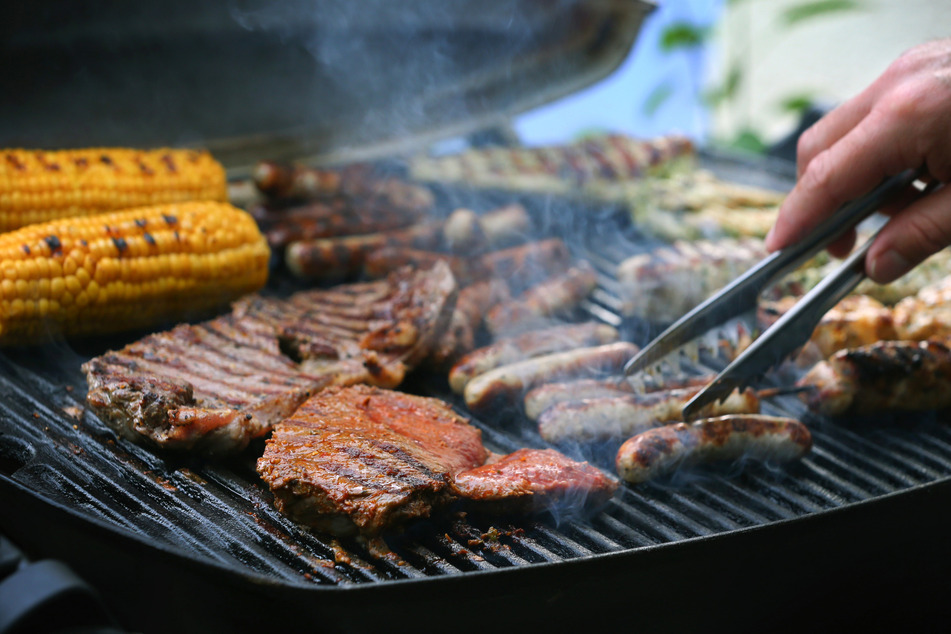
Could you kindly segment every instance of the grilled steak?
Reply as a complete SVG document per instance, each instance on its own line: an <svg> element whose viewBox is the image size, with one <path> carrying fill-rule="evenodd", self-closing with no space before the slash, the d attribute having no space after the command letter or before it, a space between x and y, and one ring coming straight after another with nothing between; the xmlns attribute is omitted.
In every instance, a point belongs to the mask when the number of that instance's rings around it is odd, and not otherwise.
<svg viewBox="0 0 951 634"><path fill-rule="evenodd" d="M83 366L89 387L87 400L92 410L123 437L171 449L194 449L216 454L242 450L252 438L262 436L277 422L292 413L309 395L326 386L368 383L391 387L400 383L407 370L426 357L449 323L456 292L455 281L444 263L427 270L401 270L380 281L302 292L283 300L252 295L236 303L231 313L196 325L181 325L169 331L150 335L119 350L92 359Z"/></svg>
<svg viewBox="0 0 951 634"><path fill-rule="evenodd" d="M520 449L493 462L459 473L454 482L457 492L465 498L492 512L516 513L534 512L555 509L559 511L596 508L604 504L614 493L618 485L617 480L585 462L577 462L552 449Z"/></svg>
<svg viewBox="0 0 951 634"><path fill-rule="evenodd" d="M305 402L291 417L277 425L256 468L273 492L277 508L298 522L335 534L347 534L358 531L371 536L411 519L429 516L431 510L453 501L453 475L484 463L489 455L481 443L481 432L441 401L362 385L323 390Z"/></svg>

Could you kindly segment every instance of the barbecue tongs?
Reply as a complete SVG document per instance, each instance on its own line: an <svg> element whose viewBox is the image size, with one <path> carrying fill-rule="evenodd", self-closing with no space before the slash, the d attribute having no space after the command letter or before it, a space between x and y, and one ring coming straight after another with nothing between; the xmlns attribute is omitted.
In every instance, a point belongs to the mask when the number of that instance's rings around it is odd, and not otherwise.
<svg viewBox="0 0 951 634"><path fill-rule="evenodd" d="M624 373L630 375L656 364L669 354L713 328L745 313L755 313L758 296L774 282L799 266L907 188L924 173L924 169L910 170L889 178L865 196L843 206L799 243L769 255L747 272L682 317L625 364ZM760 336L710 383L690 400L683 409L684 420L688 420L704 406L716 400L723 400L735 389L744 387L806 343L823 315L850 292L865 276L865 256L874 236L847 258L841 266L824 279Z"/></svg>

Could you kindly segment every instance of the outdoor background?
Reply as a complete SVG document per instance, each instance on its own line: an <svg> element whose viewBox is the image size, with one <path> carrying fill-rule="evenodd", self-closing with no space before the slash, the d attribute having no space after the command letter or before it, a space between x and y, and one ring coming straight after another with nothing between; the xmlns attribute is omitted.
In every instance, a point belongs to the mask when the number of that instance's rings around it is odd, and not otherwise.
<svg viewBox="0 0 951 634"><path fill-rule="evenodd" d="M926 40L951 36L951 1L917 0L667 0L649 16L628 59L612 75L587 90L521 116L513 124L522 141L530 145L563 142L589 132L609 129L647 138L677 130L703 143L757 150L776 141L794 129L804 108L814 104L827 109L863 89L905 50Z"/></svg>

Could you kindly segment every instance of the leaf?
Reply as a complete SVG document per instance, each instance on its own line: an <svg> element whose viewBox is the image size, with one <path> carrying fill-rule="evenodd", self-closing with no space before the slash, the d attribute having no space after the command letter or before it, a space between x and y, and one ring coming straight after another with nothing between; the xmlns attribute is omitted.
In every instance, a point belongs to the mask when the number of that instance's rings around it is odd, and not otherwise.
<svg viewBox="0 0 951 634"><path fill-rule="evenodd" d="M648 116L654 116L660 108L672 95L674 91L673 85L669 82L664 82L653 89L645 101L642 108L643 113Z"/></svg>
<svg viewBox="0 0 951 634"><path fill-rule="evenodd" d="M788 26L792 26L808 20L830 14L851 11L864 8L861 3L854 0L817 0L793 6L787 9L781 14L781 20Z"/></svg>
<svg viewBox="0 0 951 634"><path fill-rule="evenodd" d="M712 88L705 93L704 98L707 104L713 107L731 99L736 95L742 79L743 71L739 63L734 63L730 68L722 84Z"/></svg>
<svg viewBox="0 0 951 634"><path fill-rule="evenodd" d="M765 152L767 146L756 132L748 128L740 131L734 139L729 144L732 148L759 154Z"/></svg>
<svg viewBox="0 0 951 634"><path fill-rule="evenodd" d="M661 34L660 43L660 49L665 52L670 52L680 49L686 49L699 47L709 38L711 31L709 27L700 26L686 22L676 22L665 27Z"/></svg>
<svg viewBox="0 0 951 634"><path fill-rule="evenodd" d="M780 103L780 109L785 112L796 114L800 114L809 108L814 104L814 95L807 93L795 95L783 99Z"/></svg>

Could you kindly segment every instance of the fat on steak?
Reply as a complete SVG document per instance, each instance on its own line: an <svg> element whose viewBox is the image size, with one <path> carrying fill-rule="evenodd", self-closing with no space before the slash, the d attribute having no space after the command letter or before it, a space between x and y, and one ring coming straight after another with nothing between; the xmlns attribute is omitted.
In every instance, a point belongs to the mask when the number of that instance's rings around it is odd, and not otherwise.
<svg viewBox="0 0 951 634"><path fill-rule="evenodd" d="M362 385L327 388L306 401L292 416L276 425L256 468L273 493L277 508L297 522L338 535L358 532L372 536L409 520L429 516L432 510L454 501L453 475L484 463L489 454L482 445L481 432L441 400Z"/></svg>
<svg viewBox="0 0 951 634"><path fill-rule="evenodd" d="M402 269L381 280L301 292L284 299L250 296L236 302L230 313L202 323L180 325L168 331L149 335L119 350L97 356L83 365L89 389L86 400L93 412L124 438L164 448L222 455L242 450L252 438L261 437L314 393L327 386L366 383L394 388L409 370L427 356L448 326L456 295L456 283L446 264L438 263L426 270Z"/></svg>

